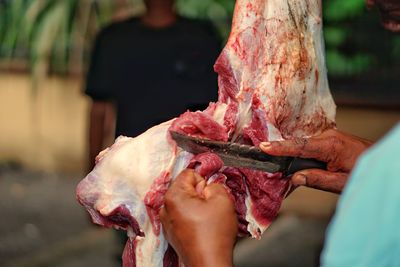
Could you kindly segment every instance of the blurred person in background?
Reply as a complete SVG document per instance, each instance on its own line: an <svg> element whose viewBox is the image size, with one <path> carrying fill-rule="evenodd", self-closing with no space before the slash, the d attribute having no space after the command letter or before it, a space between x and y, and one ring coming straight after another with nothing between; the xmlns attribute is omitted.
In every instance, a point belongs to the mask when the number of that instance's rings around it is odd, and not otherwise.
<svg viewBox="0 0 400 267"><path fill-rule="evenodd" d="M327 170L306 170L294 174L291 180L294 186L306 186L336 193L343 193L339 201L336 213L327 231L327 237L321 259L321 267L337 267L350 266L355 267L400 266L400 232L397 225L400 220L400 123L379 142L371 147L372 142L334 130L329 130L318 136L307 139L303 138L278 142L261 143L261 149L268 154L280 156L292 156L318 159L327 163ZM185 170L174 181L165 196L165 204L160 214L166 238L173 246L187 267L208 266L232 266L232 259L237 231L237 221L233 203L222 185L216 184L206 185L204 178L190 170ZM400 32L400 0L367 0L368 7L376 5L381 12L383 25L389 30Z"/></svg>
<svg viewBox="0 0 400 267"><path fill-rule="evenodd" d="M178 116L187 110L193 111L206 108L210 101L216 101L217 93L217 77L213 70L213 65L221 49L221 42L215 30L210 22L183 18L176 14L174 7L174 0L145 0L146 12L142 17L134 17L124 21L112 24L105 28L98 34L95 44L88 73L85 93L93 100L90 111L88 172L94 167L95 159L99 152L107 146L115 129L115 137L122 135L132 137L136 136L153 126ZM126 240L125 232L119 232L119 238L121 242L121 252Z"/></svg>
<svg viewBox="0 0 400 267"><path fill-rule="evenodd" d="M113 133L115 128L115 138L121 135L134 137L155 125L173 118L188 110L204 109L210 101L216 101L217 95L217 77L213 70L213 65L221 49L221 42L211 22L183 18L176 14L174 7L174 0L144 0L147 10L143 17L136 17L112 24L101 31L97 36L88 73L85 93L93 99L90 111L89 142L89 159L88 170L93 169L96 155L106 146L105 139ZM113 117L114 109L116 113L116 122Z"/></svg>

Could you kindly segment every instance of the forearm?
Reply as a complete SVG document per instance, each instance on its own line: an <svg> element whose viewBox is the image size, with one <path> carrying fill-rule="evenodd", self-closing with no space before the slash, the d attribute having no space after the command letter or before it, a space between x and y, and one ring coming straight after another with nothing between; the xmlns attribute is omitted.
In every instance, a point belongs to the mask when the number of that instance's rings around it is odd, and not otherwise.
<svg viewBox="0 0 400 267"><path fill-rule="evenodd" d="M224 186L217 184L205 184L205 179L191 170L187 169L177 176L165 195L164 202L164 206L160 212L160 218L166 238L178 254L184 265L188 267L229 267L233 266L233 249L235 244L238 228L237 216L235 210L234 204ZM200 192L199 188L202 183L205 185Z"/></svg>
<svg viewBox="0 0 400 267"><path fill-rule="evenodd" d="M180 252L185 264L189 267L202 267L207 266L214 267L212 266L221 267L233 267L233 256L234 242L231 241L235 239L235 235L225 235L221 232L211 235L209 233L209 228L205 225L199 225L199 228L194 228L189 231L192 233L196 233L191 239L187 239L183 248ZM238 226L236 226L230 228L234 229Z"/></svg>
<svg viewBox="0 0 400 267"><path fill-rule="evenodd" d="M94 101L92 104L90 111L89 134L89 142L88 169L90 170L94 167L95 163L95 159L99 152L103 149L106 132L105 125L106 127L106 114L108 102Z"/></svg>
<svg viewBox="0 0 400 267"><path fill-rule="evenodd" d="M210 248L211 249L203 250L203 252L199 252L194 255L190 256L190 258L185 258L183 259L187 267L206 267L204 266L211 267L233 267L233 249L230 248L223 251L220 249L215 250Z"/></svg>

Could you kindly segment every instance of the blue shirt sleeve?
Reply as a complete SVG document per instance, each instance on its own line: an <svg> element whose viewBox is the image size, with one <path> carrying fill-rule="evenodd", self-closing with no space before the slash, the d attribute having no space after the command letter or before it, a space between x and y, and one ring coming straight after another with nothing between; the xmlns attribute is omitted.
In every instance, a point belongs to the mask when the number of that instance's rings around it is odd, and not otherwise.
<svg viewBox="0 0 400 267"><path fill-rule="evenodd" d="M328 229L327 238L321 260L323 267L371 267L400 266L400 124L382 140L361 157L354 170L338 204L337 211Z"/></svg>

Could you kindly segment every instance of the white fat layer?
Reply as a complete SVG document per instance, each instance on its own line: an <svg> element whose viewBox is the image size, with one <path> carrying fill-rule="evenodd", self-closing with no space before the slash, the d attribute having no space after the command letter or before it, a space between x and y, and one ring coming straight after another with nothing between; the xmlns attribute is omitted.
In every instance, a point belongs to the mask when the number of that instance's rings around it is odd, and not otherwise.
<svg viewBox="0 0 400 267"><path fill-rule="evenodd" d="M170 126L171 122L167 122L152 128L136 138L119 137L114 145L105 153L103 153L102 158L95 168L86 178L83 182L85 192L81 196L82 200L88 202L92 199L97 199L93 206L98 211L104 216L109 215L113 210L122 205L128 209L130 213L137 221L141 230L145 233L145 237L136 237L138 241L137 245L138 259L138 266L162 266L162 261L167 245L162 234L157 237L153 232L151 223L144 204L144 198L156 178L179 164L174 164L175 160L174 147L167 141L167 131ZM134 236L132 229L128 230L128 235L132 237Z"/></svg>
<svg viewBox="0 0 400 267"><path fill-rule="evenodd" d="M136 237L136 242L137 240L135 253L136 257L136 266L145 267L163 266L164 255L168 247L168 244L164 237L162 230L159 236L155 235L152 229L151 223L147 223L145 231L146 235L145 237Z"/></svg>
<svg viewBox="0 0 400 267"><path fill-rule="evenodd" d="M221 125L224 125L224 120L225 114L227 110L228 105L227 105L223 103L219 103L221 104L217 104L217 106L215 110L213 115L213 119Z"/></svg>
<svg viewBox="0 0 400 267"><path fill-rule="evenodd" d="M283 140L282 136L280 132L274 125L269 122L267 122L268 136L268 140L271 141L281 141Z"/></svg>
<svg viewBox="0 0 400 267"><path fill-rule="evenodd" d="M232 139L234 140L238 139L237 138L242 132L244 128L248 127L252 117L251 106L249 102L241 102L239 103L238 112L238 119L235 132Z"/></svg>
<svg viewBox="0 0 400 267"><path fill-rule="evenodd" d="M239 108L239 119L235 136L239 135L245 127L247 127L251 119L251 100L247 96L247 92L250 87L258 96L266 111L267 117L266 126L268 130L268 140L283 140L281 132L276 126L275 117L281 111L292 110L287 114L289 123L296 123L296 117L301 117L305 126L314 120L316 114L320 114L322 119L334 122L335 118L336 107L330 94L325 62L320 1L279 0L257 1L257 13L252 10L252 0L237 0L235 10L235 15L231 34L225 52L234 71L235 79L240 82L237 97L240 103ZM261 32L269 30L266 23L273 20L285 21L278 27L278 34L260 37L265 49L260 55L257 62L246 63L237 52L237 38L240 33L246 39L245 33L250 35L255 28ZM278 46L273 56L293 60L300 55L302 48L299 39L304 44L311 67L306 74L304 79L294 76L286 80L286 84L275 86L277 76L285 64L289 73L296 68L289 63L281 63L273 64L264 60L270 56L268 48L269 44ZM289 22L290 11L297 18L305 18L306 30L299 33L299 38L283 42L279 40L279 33L296 33L299 22L295 25ZM252 200L248 195L246 199L247 212L246 219L249 223L248 228L249 232L255 237L259 235L257 230L263 231L268 227L260 225L251 213ZM300 124L293 132L291 136L300 136L307 137L311 134L319 134L319 128L312 133L306 133ZM254 70L254 64L258 66L265 66L265 68ZM258 45L258 40L253 40L254 46ZM263 25L255 26L261 20ZM305 96L301 97L304 91Z"/></svg>
<svg viewBox="0 0 400 267"><path fill-rule="evenodd" d="M247 195L245 199L245 203L247 210L245 220L249 222L247 228L248 232L250 233L253 238L259 239L261 238L261 234L259 233L263 233L267 226L263 226L259 224L259 223L254 217L251 211L252 209L253 202L252 202L249 190L246 187Z"/></svg>
<svg viewBox="0 0 400 267"><path fill-rule="evenodd" d="M296 126L296 118L301 116L303 125L307 126L312 123L316 116L320 115L320 119L326 119L334 123L336 109L329 88L325 63L323 35L322 30L321 7L319 1L279 0L259 1L253 2L249 0L238 0L235 9L235 15L230 38L224 51L228 58L234 72L235 79L239 82L239 91L237 97L244 107L241 111L247 111L250 106L251 99L246 97L249 88L257 94L266 110L272 131L268 128L270 140L281 140L282 136L275 123L275 116L282 111L290 110L285 120L293 129L292 136L297 137L314 135L320 133L316 128L314 133L300 124ZM303 48L302 43L307 51L307 59L310 63L310 69L306 69L306 77L302 78L296 73ZM258 53L256 58L247 57L243 59L237 51L237 38L240 34L243 42L239 47L239 51L244 44L250 46L247 50L248 54ZM284 84L276 86L277 78L283 67L282 75L294 75L284 80ZM245 127L247 121L242 119L246 115L241 114L236 136ZM253 30L257 30L257 39L252 38L253 34ZM253 43L245 42L246 38L251 38ZM301 23L307 26L303 29L299 29ZM293 39L288 38L289 34L295 34ZM254 69L254 66L266 66L262 68ZM275 64L267 60L278 60ZM305 97L301 97L303 89ZM269 31L273 33L262 35ZM293 16L296 22L291 21ZM245 60L254 60L249 62ZM274 54L270 54L272 50Z"/></svg>
<svg viewBox="0 0 400 267"><path fill-rule="evenodd" d="M187 167L194 155L190 153L183 150L179 149L179 151L176 158L176 161L171 173L171 178L174 179Z"/></svg>
<svg viewBox="0 0 400 267"><path fill-rule="evenodd" d="M233 137L234 141L249 124L252 118L252 97L256 94L264 107L269 140L283 140L277 121L283 121L276 116L289 111L283 118L289 126L295 125L292 136L306 136L305 127L314 119L313 115L320 114L319 120L334 121L336 108L330 93L326 72L319 0L237 0L231 34L223 53L227 57L227 61L233 71L234 80L238 81L239 90L233 101L238 102L238 120ZM79 197L82 202L92 207L105 216L123 204L138 222L146 237L136 237L137 243L136 247L137 267L161 267L167 244L162 234L158 236L154 235L144 202L144 198L157 178L166 173L171 173L171 178L175 178L188 164L193 155L175 148L172 142L168 141L167 132L172 120L152 128L136 138L120 137L112 147L99 155L99 161L95 168L79 186ZM251 213L253 204L247 187L247 196L245 202L247 208L246 219L249 223L248 230L253 237L259 238L261 233L269 226L260 224ZM304 44L307 52L307 58L311 63L304 79L300 79L296 71L302 47L300 43ZM213 117L219 124L223 125L228 104L217 103ZM304 18L307 30L298 31L298 25L294 25L290 20L293 15L297 18ZM303 125L296 125L296 116L301 116ZM283 84L278 83L281 74L287 78ZM248 57L238 54L243 46ZM317 134L320 129L313 129L310 135ZM131 237L135 235L130 229L128 233ZM280 25L266 24L275 21ZM293 7L289 13L289 6ZM287 37L293 35L292 39Z"/></svg>

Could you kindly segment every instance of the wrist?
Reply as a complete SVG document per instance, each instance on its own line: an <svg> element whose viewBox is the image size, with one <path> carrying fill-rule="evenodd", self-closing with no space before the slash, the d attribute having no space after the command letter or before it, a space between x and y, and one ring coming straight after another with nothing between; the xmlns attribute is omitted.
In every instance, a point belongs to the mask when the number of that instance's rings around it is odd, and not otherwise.
<svg viewBox="0 0 400 267"><path fill-rule="evenodd" d="M232 257L228 258L223 257L219 256L214 257L209 255L206 255L202 254L204 255L199 255L196 260L192 259L186 263L185 262L185 266L190 267L231 267L233 266L233 262Z"/></svg>
<svg viewBox="0 0 400 267"><path fill-rule="evenodd" d="M208 246L203 249L199 249L199 248L191 250L192 254L183 261L187 267L233 267L233 248L228 247L224 247L216 248L212 246Z"/></svg>

